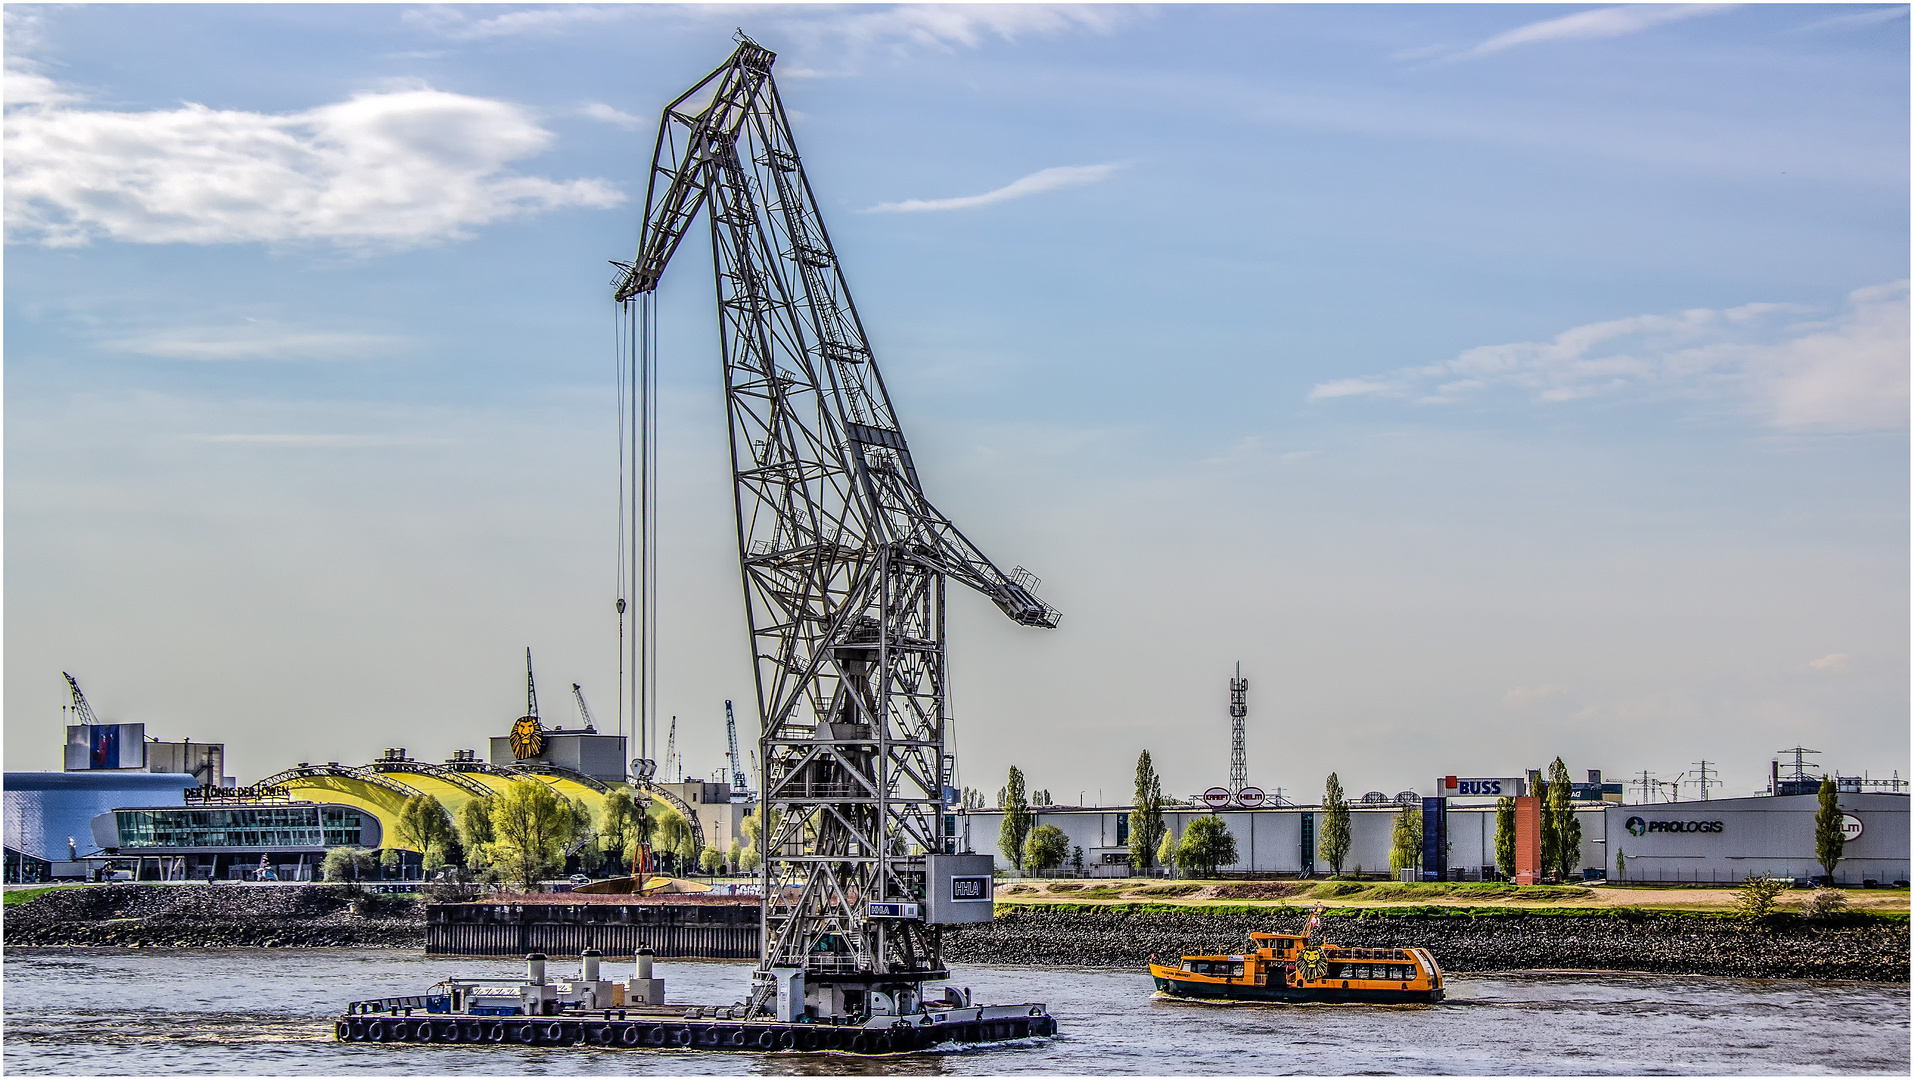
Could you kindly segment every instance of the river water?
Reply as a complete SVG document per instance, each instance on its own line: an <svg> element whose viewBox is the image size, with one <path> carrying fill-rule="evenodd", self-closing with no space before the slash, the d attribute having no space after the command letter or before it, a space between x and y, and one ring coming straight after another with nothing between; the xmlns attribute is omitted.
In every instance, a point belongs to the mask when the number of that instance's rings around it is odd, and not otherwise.
<svg viewBox="0 0 1914 1080"><path fill-rule="evenodd" d="M4 967L4 1070L10 1074L432 1074L895 1075L1108 1074L1841 1074L1910 1072L1909 992L1907 986L1583 973L1453 976L1444 1003L1414 1006L1209 1005L1156 998L1148 978L1131 971L954 966L952 982L970 987L980 1003L1046 1002L1062 1026L1058 1037L1000 1046L868 1059L829 1054L338 1044L330 1022L348 1000L415 993L448 974L507 976L523 971L522 962L500 959L448 959L388 950L200 950L8 949ZM671 1001L729 1003L748 985L749 962L672 961L658 963ZM628 962L606 965L608 978L629 977ZM573 974L554 958L554 975Z"/></svg>

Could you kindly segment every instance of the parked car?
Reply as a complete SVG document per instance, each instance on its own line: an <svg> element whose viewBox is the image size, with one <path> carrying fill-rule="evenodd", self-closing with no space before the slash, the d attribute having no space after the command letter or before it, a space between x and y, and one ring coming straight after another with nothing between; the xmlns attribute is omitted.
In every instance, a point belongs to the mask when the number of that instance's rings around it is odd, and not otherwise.
<svg viewBox="0 0 1914 1080"><path fill-rule="evenodd" d="M590 876L582 874L574 874L568 879L571 884L575 885L583 885L590 884L593 880Z"/></svg>

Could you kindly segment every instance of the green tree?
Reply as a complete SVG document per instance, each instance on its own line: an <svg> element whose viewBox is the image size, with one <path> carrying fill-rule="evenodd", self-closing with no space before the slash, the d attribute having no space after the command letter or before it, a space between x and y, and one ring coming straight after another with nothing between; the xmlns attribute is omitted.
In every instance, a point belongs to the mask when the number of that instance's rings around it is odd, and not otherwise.
<svg viewBox="0 0 1914 1080"><path fill-rule="evenodd" d="M757 811L747 810L740 822L740 830L744 835L746 841L738 856L739 868L746 871L755 871L762 863L762 849L765 843L763 823L759 819ZM767 811L770 830L774 837L781 817L774 807Z"/></svg>
<svg viewBox="0 0 1914 1080"><path fill-rule="evenodd" d="M605 862L615 866L618 872L627 872L638 845L649 837L650 818L646 811L650 799L623 787L612 790L606 797L596 845Z"/></svg>
<svg viewBox="0 0 1914 1080"><path fill-rule="evenodd" d="M1626 861L1625 852L1618 846L1616 850L1615 867L1615 871L1617 880L1625 880L1626 874Z"/></svg>
<svg viewBox="0 0 1914 1080"><path fill-rule="evenodd" d="M699 857L699 868L702 873L713 874L721 870L724 865L724 853L718 848L714 846L706 846Z"/></svg>
<svg viewBox="0 0 1914 1080"><path fill-rule="evenodd" d="M1235 863L1238 858L1237 842L1221 818L1213 814L1196 818L1188 824L1176 853L1177 864L1200 877L1215 877L1218 867Z"/></svg>
<svg viewBox="0 0 1914 1080"><path fill-rule="evenodd" d="M741 866L742 850L742 845L739 839L733 838L728 847L726 854L726 861L729 867L735 872Z"/></svg>
<svg viewBox="0 0 1914 1080"><path fill-rule="evenodd" d="M467 867L476 869L489 865L496 836L491 821L491 813L494 802L494 796L474 797L461 806L456 816L456 826L462 842Z"/></svg>
<svg viewBox="0 0 1914 1080"><path fill-rule="evenodd" d="M572 839L575 827L574 807L543 782L529 779L514 780L506 790L496 796L490 817L495 836L493 864L504 879L529 891L537 883L559 872L563 868L565 847Z"/></svg>
<svg viewBox="0 0 1914 1080"><path fill-rule="evenodd" d="M434 796L422 793L407 798L395 824L395 840L398 847L422 853L422 866L429 872L451 861L455 862L454 849L461 846L450 815L443 804Z"/></svg>
<svg viewBox="0 0 1914 1080"><path fill-rule="evenodd" d="M1000 797L1003 814L1000 828L999 849L1019 871L1024 869L1024 842L1032 827L1033 823L1025 793L1024 775L1013 765L1009 770L1007 784Z"/></svg>
<svg viewBox="0 0 1914 1080"><path fill-rule="evenodd" d="M1129 845L1132 865L1139 869L1151 869L1156 863L1156 851L1162 841L1165 828L1160 778L1154 769L1150 753L1146 750L1139 755L1136 767L1133 807L1129 817Z"/></svg>
<svg viewBox="0 0 1914 1080"><path fill-rule="evenodd" d="M1540 873L1546 875L1553 872L1559 860L1560 848L1555 827L1556 821L1550 810L1553 786L1546 778L1536 784L1535 794L1538 798L1540 842Z"/></svg>
<svg viewBox="0 0 1914 1080"><path fill-rule="evenodd" d="M1351 827L1350 812L1337 774L1333 772L1327 776L1318 840L1318 856L1330 866L1333 874L1340 874L1351 844Z"/></svg>
<svg viewBox="0 0 1914 1080"><path fill-rule="evenodd" d="M1157 866L1174 869L1178 844L1177 838L1166 825L1155 853Z"/></svg>
<svg viewBox="0 0 1914 1080"><path fill-rule="evenodd" d="M1573 787L1566 767L1559 755L1550 765L1549 797L1546 816L1551 819L1556 842L1556 858L1552 868L1556 870L1560 879L1566 881L1578 876L1581 853L1582 830L1573 805Z"/></svg>
<svg viewBox="0 0 1914 1080"><path fill-rule="evenodd" d="M1816 858L1831 882L1835 867L1844 855L1845 836L1843 826L1843 816L1838 806L1838 796L1834 779L1831 775L1824 777L1819 789L1814 829Z"/></svg>
<svg viewBox="0 0 1914 1080"><path fill-rule="evenodd" d="M377 856L366 848L354 846L342 846L329 849L322 862L321 869L323 880L330 882L356 882L371 874L378 864Z"/></svg>
<svg viewBox="0 0 1914 1080"><path fill-rule="evenodd" d="M1422 858L1422 816L1420 810L1405 807L1396 816L1393 823L1390 862L1392 873L1406 869L1413 869L1419 866Z"/></svg>
<svg viewBox="0 0 1914 1080"><path fill-rule="evenodd" d="M1497 868L1505 877L1512 880L1515 873L1516 847L1515 824L1515 801L1511 796L1497 799L1494 841L1494 855Z"/></svg>
<svg viewBox="0 0 1914 1080"><path fill-rule="evenodd" d="M1049 869L1061 866L1068 852L1068 839L1061 829L1053 825L1036 825L1026 836L1023 847L1023 868L1033 871Z"/></svg>

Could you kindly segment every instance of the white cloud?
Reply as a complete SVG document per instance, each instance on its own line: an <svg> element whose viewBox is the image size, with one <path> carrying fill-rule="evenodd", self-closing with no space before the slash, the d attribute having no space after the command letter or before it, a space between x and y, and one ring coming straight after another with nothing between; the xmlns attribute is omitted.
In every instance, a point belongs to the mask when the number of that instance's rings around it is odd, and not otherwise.
<svg viewBox="0 0 1914 1080"><path fill-rule="evenodd" d="M1850 654L1842 653L1834 653L1808 662L1807 667L1813 670L1824 672L1843 672L1848 670L1850 662Z"/></svg>
<svg viewBox="0 0 1914 1080"><path fill-rule="evenodd" d="M1082 29L1107 34L1131 16L1120 6L1090 5L1000 4L905 4L844 15L827 26L853 45L877 45L903 42L944 48L959 45L972 48L993 37L1012 42L1020 37L1062 34Z"/></svg>
<svg viewBox="0 0 1914 1080"><path fill-rule="evenodd" d="M587 117L609 123L630 130L640 130L649 126L649 122L645 118L628 113L602 102L592 102L583 107L581 114Z"/></svg>
<svg viewBox="0 0 1914 1080"><path fill-rule="evenodd" d="M1845 309L1828 320L1802 320L1798 304L1751 304L1729 309L1694 309L1671 315L1639 315L1572 328L1548 340L1475 347L1444 363L1399 369L1385 375L1320 383L1307 395L1310 401L1363 394L1416 399L1425 404L1447 403L1500 391L1515 391L1540 404L1604 397L1679 397L1735 401L1770 426L1785 430L1895 430L1908 424L1909 287L1906 281L1851 292Z"/></svg>
<svg viewBox="0 0 1914 1080"><path fill-rule="evenodd" d="M640 10L637 6L597 6L555 5L516 9L482 18L474 18L468 9L437 5L409 9L402 17L403 21L417 28L455 41L474 41L505 37L558 34L582 26L598 25L631 17Z"/></svg>
<svg viewBox="0 0 1914 1080"><path fill-rule="evenodd" d="M1685 4L1639 4L1595 9L1528 24L1495 36L1471 48L1450 56L1451 60L1471 59L1522 46L1558 41L1604 39L1625 36L1677 21L1724 12L1738 5Z"/></svg>
<svg viewBox="0 0 1914 1080"><path fill-rule="evenodd" d="M509 103L422 88L356 95L349 100L290 115L215 109L190 103L176 109L136 113L70 108L58 99L9 110L6 120L6 226L11 239L70 247L103 238L140 243L233 243L317 240L402 247L466 236L471 226L562 207L616 206L625 196L602 179L560 181L514 174L507 166L547 150L554 138L527 110Z"/></svg>
<svg viewBox="0 0 1914 1080"><path fill-rule="evenodd" d="M207 361L272 361L356 359L393 354L407 344L404 338L382 335L314 330L260 321L252 321L234 326L173 328L128 336L108 342L108 347L139 355L176 359Z"/></svg>
<svg viewBox="0 0 1914 1080"><path fill-rule="evenodd" d="M200 434L180 436L185 441L218 444L234 444L312 448L374 448L398 446L443 445L455 441L447 438L353 434Z"/></svg>
<svg viewBox="0 0 1914 1080"><path fill-rule="evenodd" d="M1313 401L1340 397L1387 393L1392 392L1393 384L1369 379L1345 379L1315 385L1309 393L1308 400Z"/></svg>
<svg viewBox="0 0 1914 1080"><path fill-rule="evenodd" d="M1840 30L1870 27L1909 18L1909 7L1903 3L1869 8L1862 11L1835 16L1815 21L1796 28L1796 32L1810 32L1826 30Z"/></svg>
<svg viewBox="0 0 1914 1080"><path fill-rule="evenodd" d="M1117 164L1085 165L1047 168L1019 179L1003 187L977 195L938 199L916 199L880 204L869 208L867 212L921 212L966 209L998 203L1061 188L1097 183L1107 178L1123 166Z"/></svg>
<svg viewBox="0 0 1914 1080"><path fill-rule="evenodd" d="M1549 683L1535 687L1519 687L1511 689L1504 694L1504 704L1513 707L1521 707L1559 697L1567 693L1567 688Z"/></svg>

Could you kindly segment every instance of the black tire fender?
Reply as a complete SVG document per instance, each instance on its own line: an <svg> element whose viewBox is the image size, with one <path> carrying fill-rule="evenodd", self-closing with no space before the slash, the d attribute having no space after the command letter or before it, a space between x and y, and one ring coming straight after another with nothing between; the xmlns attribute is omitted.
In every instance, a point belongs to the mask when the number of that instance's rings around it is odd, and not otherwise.
<svg viewBox="0 0 1914 1080"><path fill-rule="evenodd" d="M387 1039L384 1021L378 1020L368 1021L365 1027L367 1040L375 1042L382 1042Z"/></svg>
<svg viewBox="0 0 1914 1080"><path fill-rule="evenodd" d="M626 1025L619 1033L619 1041L625 1046L635 1046L639 1044L643 1036L639 1027L635 1025Z"/></svg>
<svg viewBox="0 0 1914 1080"><path fill-rule="evenodd" d="M488 1041L495 1043L503 1042L506 1037L506 1029L504 1023L494 1023L491 1028L487 1036Z"/></svg>

